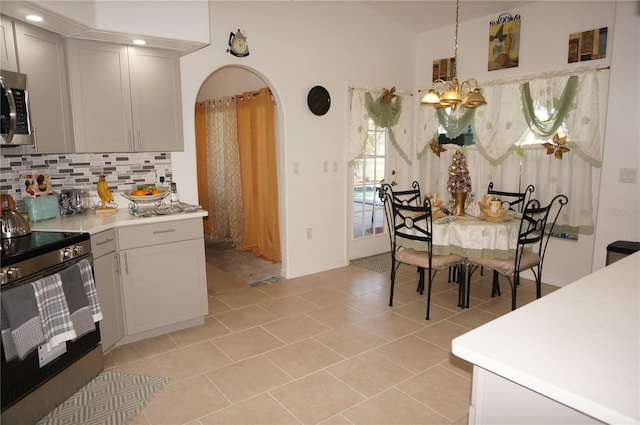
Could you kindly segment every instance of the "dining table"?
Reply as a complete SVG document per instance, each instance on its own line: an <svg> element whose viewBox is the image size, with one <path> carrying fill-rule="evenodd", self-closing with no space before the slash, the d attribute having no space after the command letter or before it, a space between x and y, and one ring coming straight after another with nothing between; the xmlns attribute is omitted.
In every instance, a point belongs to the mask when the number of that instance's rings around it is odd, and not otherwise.
<svg viewBox="0 0 640 425"><path fill-rule="evenodd" d="M467 287L466 274L467 263L465 258L472 257L509 259L515 257L521 216L518 212L509 210L499 217L492 217L485 214L474 215L444 215L440 211L434 212L432 223L432 247L434 255L458 254L464 258L459 275L459 306L465 308L465 299ZM427 243L404 239L398 242L402 247L425 251L428 249Z"/></svg>

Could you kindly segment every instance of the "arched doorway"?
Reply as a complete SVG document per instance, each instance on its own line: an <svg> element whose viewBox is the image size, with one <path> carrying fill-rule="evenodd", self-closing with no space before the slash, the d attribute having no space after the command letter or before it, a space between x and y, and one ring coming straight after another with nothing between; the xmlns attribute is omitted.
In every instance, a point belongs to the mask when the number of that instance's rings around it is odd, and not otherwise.
<svg viewBox="0 0 640 425"><path fill-rule="evenodd" d="M209 217L204 221L205 233L212 239L221 238L221 222L225 223L224 232L236 234L228 239L237 247L244 246L245 250L251 250L279 265L281 256L278 208L279 200L276 196L269 200L271 204L262 208L269 192L278 193L277 155L278 147L276 131L277 119L269 84L254 71L238 66L227 66L214 71L203 83L198 93L196 108L196 153L199 203L209 211ZM264 121L270 129L272 158L266 168L272 176L271 186L254 190L253 199L246 196L238 197L239 192L245 193L249 174L253 172L246 167L246 155L258 155L257 151L263 149L263 143L254 144L254 128L262 126ZM236 143L233 148L241 152L232 152L225 146L225 153L218 151L220 147L211 145L222 139L227 142L230 127L236 130L236 118L239 142L251 131L252 145L248 148L246 143ZM255 103L260 103L256 99L269 99L271 114L261 117L255 109L249 113L243 112L250 96ZM220 161L222 155L243 158L242 166L227 159ZM260 233L263 225L266 230L253 241L253 245L246 240L252 236L251 226L255 232ZM262 173L260 178L254 177L253 186L257 187L264 179ZM254 216L265 217L256 224L251 221ZM218 134L212 125L226 128ZM224 122L218 120L223 114ZM252 123L245 122L249 116ZM254 203L258 206L253 213ZM275 232L277 241L272 240ZM261 242L266 246L259 246Z"/></svg>

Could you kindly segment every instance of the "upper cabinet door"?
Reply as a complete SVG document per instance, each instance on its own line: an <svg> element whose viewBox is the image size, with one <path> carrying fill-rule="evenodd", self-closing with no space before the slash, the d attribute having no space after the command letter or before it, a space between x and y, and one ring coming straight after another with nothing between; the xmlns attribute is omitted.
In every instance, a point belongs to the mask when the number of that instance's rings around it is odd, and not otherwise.
<svg viewBox="0 0 640 425"><path fill-rule="evenodd" d="M28 76L28 82L31 114L36 136L36 144L32 147L26 148L28 153L69 153L74 151L73 132L71 117L71 108L68 88L65 39L52 32L30 25L15 21L15 32L19 70Z"/></svg>
<svg viewBox="0 0 640 425"><path fill-rule="evenodd" d="M127 50L126 46L116 44L75 39L68 39L69 71L76 152L123 152L134 151L133 138L134 137L131 112L129 74Z"/></svg>
<svg viewBox="0 0 640 425"><path fill-rule="evenodd" d="M183 151L182 111L180 78L179 57L176 52L168 50L134 47L129 47L129 69L130 73L132 114L135 131L135 151Z"/></svg>
<svg viewBox="0 0 640 425"><path fill-rule="evenodd" d="M0 67L5 70L16 72L18 72L17 59L15 44L14 34L13 21L3 15L0 15Z"/></svg>
<svg viewBox="0 0 640 425"><path fill-rule="evenodd" d="M77 152L107 152L178 151L183 149L179 61L178 53L162 49L131 47L110 43L72 39L68 41L69 66L76 146Z"/></svg>

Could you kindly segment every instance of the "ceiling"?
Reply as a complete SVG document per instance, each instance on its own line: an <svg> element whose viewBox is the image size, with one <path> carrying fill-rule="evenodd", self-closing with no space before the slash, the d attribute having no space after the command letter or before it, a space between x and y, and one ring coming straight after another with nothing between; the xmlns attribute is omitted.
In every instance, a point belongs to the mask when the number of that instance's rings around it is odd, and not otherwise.
<svg viewBox="0 0 640 425"><path fill-rule="evenodd" d="M455 14L456 0L396 1L391 1L362 1L366 5L405 27L412 32L419 33L455 24ZM459 8L460 22L487 16L494 20L502 13L518 7L537 2L539 0L499 0L495 1L475 0L461 0Z"/></svg>

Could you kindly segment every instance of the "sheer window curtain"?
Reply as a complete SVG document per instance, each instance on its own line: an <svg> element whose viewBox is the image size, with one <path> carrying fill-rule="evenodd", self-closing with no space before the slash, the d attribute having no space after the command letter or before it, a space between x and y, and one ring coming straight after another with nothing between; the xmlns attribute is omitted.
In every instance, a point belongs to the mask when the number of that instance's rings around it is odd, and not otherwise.
<svg viewBox="0 0 640 425"><path fill-rule="evenodd" d="M395 91L396 95L391 104L383 105L380 99L384 92L384 88L367 88L355 87L349 89L350 95L349 139L348 146L348 165L352 165L355 158L363 157L363 151L367 137L368 120L372 118L377 126L387 128L392 145L407 164L411 164L412 131L411 133L412 120L410 104L412 98L409 92Z"/></svg>
<svg viewBox="0 0 640 425"><path fill-rule="evenodd" d="M568 196L569 201L557 223L560 233L592 234L594 229L592 183L594 171L601 163L601 145L599 121L599 92L597 70L571 72L578 77L578 83L574 99L565 110L564 123L566 128L568 145L573 151L558 161L539 145L522 145L530 132L523 110L522 84L528 84L534 111L546 110L548 117L553 117L568 81L571 75L558 73L524 79L483 84L483 93L488 103L487 107L475 109L470 124L473 130L476 146L465 148L474 192L479 195L485 193L490 180L501 190L512 191L521 190L529 184L534 184L535 190L533 197L543 202L549 201L557 194L562 193ZM418 114L420 134L416 145L422 175L429 183L429 191L437 191L442 194L446 193L447 170L456 146L445 146L448 150L439 157L430 152L429 144L438 133L438 126L442 124L433 108L420 106Z"/></svg>
<svg viewBox="0 0 640 425"><path fill-rule="evenodd" d="M238 247L242 246L243 228L243 215L240 167L238 146L235 97L225 97L205 102L206 110L207 150L207 176L211 230L211 239L232 242L234 246Z"/></svg>

